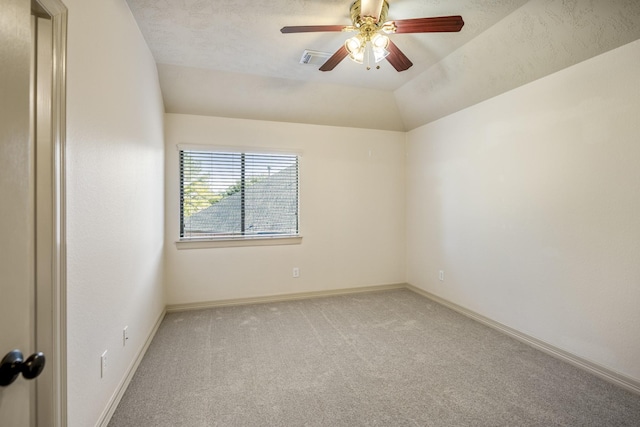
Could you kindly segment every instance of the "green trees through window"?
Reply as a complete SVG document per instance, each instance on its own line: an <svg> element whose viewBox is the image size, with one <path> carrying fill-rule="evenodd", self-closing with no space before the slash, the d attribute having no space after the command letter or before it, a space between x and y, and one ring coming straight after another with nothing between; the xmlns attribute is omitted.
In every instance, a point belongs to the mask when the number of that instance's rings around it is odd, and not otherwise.
<svg viewBox="0 0 640 427"><path fill-rule="evenodd" d="M199 151L184 150L180 152L180 235L181 239L282 235L298 235L298 159L297 155L231 152Z"/></svg>

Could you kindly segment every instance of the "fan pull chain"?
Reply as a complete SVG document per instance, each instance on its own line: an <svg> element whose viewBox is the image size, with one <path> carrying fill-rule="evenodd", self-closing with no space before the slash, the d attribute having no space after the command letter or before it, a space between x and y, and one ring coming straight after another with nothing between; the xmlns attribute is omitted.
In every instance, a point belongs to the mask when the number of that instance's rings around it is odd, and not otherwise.
<svg viewBox="0 0 640 427"><path fill-rule="evenodd" d="M373 55L373 48L370 41L367 41L366 44L365 52L366 70L371 70L371 66L370 64L371 58ZM380 69L380 65L376 65L375 69Z"/></svg>

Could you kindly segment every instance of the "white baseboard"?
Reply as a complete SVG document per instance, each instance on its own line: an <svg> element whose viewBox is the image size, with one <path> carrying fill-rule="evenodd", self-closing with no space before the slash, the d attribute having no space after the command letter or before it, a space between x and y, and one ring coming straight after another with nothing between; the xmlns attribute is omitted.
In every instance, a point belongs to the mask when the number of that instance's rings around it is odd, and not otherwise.
<svg viewBox="0 0 640 427"><path fill-rule="evenodd" d="M157 319L150 333L141 349L140 349L127 370L123 378L113 394L101 416L96 424L96 427L107 427L108 424L122 398L134 375L145 354L166 314L166 310L163 310Z"/></svg>
<svg viewBox="0 0 640 427"><path fill-rule="evenodd" d="M634 379L614 371L543 341L523 333L463 307L414 286L407 284L405 287L410 290L449 308L485 325L497 330L548 354L586 371L636 394L640 394L640 382Z"/></svg>
<svg viewBox="0 0 640 427"><path fill-rule="evenodd" d="M402 289L407 286L404 284L388 284L386 285L381 285L351 288L343 289L320 291L285 294L259 297L232 299L180 304L171 304L166 307L166 312L174 312L204 309L226 306L266 303L325 297L368 292L384 291L396 289Z"/></svg>

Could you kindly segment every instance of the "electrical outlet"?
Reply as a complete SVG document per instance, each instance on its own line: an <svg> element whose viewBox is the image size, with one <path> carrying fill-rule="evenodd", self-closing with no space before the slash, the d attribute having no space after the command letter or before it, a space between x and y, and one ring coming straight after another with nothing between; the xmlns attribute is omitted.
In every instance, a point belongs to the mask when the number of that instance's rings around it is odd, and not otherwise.
<svg viewBox="0 0 640 427"><path fill-rule="evenodd" d="M102 378L106 375L107 365L108 367L107 356L107 350L105 350L101 356L101 378Z"/></svg>
<svg viewBox="0 0 640 427"><path fill-rule="evenodd" d="M128 333L128 326L125 326L123 330L123 347L125 347L129 338Z"/></svg>
<svg viewBox="0 0 640 427"><path fill-rule="evenodd" d="M445 271L441 270L439 272L439 279L440 281L444 281L444 272Z"/></svg>
<svg viewBox="0 0 640 427"><path fill-rule="evenodd" d="M293 270L292 274L294 278L298 278L300 275L300 271L298 267L294 267Z"/></svg>

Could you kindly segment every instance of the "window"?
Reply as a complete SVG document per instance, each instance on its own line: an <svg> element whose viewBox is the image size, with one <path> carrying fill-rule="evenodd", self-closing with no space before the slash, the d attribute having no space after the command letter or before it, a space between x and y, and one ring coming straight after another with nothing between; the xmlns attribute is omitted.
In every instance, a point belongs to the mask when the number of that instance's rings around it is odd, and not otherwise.
<svg viewBox="0 0 640 427"><path fill-rule="evenodd" d="M215 239L235 239L265 237L298 237L298 155L238 152L181 150L179 154L180 168L180 240Z"/></svg>

